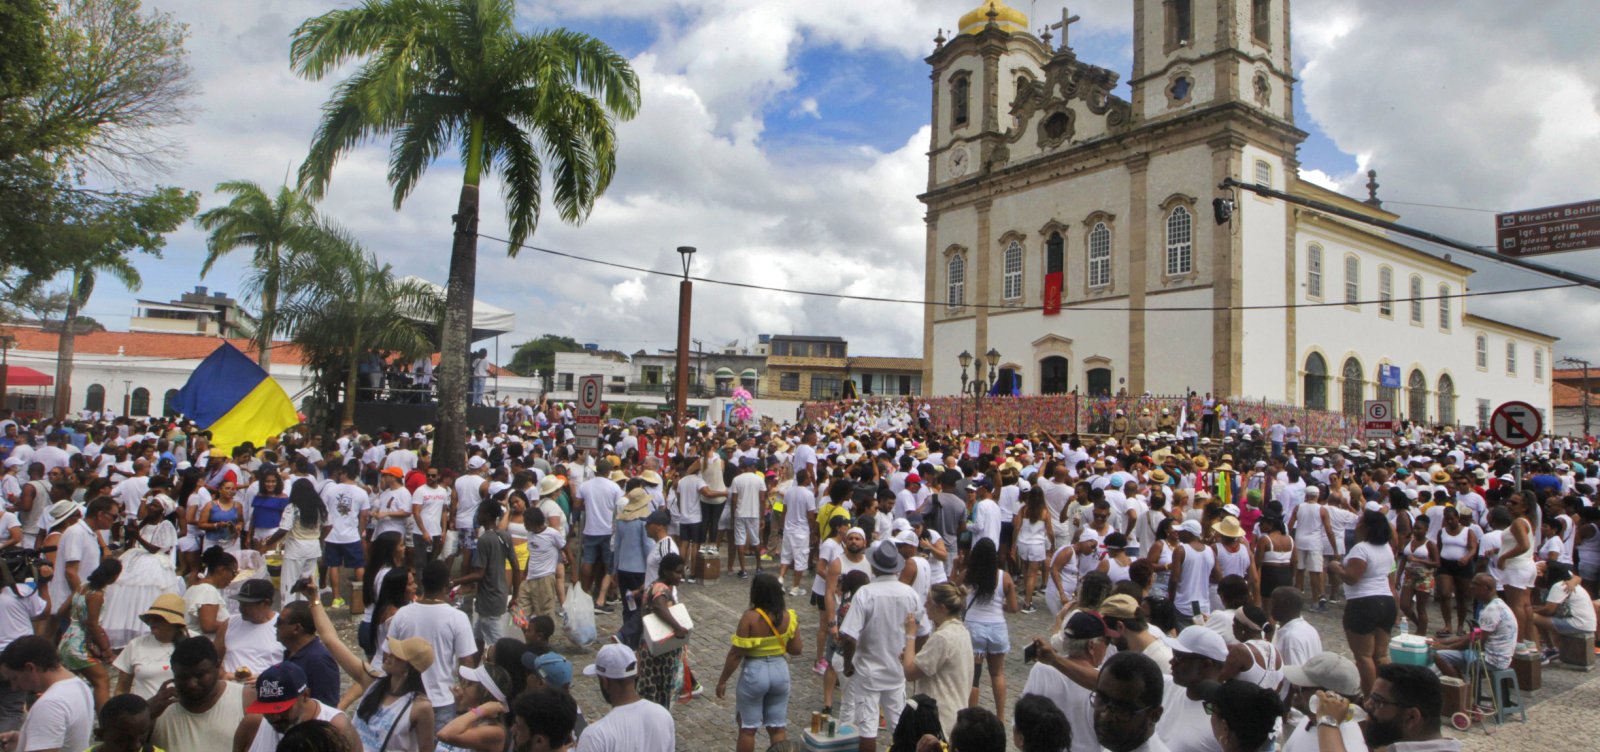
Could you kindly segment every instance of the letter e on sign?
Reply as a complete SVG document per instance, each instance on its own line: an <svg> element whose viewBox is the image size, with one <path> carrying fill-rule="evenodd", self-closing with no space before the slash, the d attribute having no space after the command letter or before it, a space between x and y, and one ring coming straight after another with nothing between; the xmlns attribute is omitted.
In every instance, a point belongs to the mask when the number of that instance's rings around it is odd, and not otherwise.
<svg viewBox="0 0 1600 752"><path fill-rule="evenodd" d="M1542 434L1543 419L1538 409L1528 403L1519 401L1510 401L1499 406L1493 411L1490 421L1490 432L1495 440L1505 446L1515 449L1525 448L1539 439Z"/></svg>
<svg viewBox="0 0 1600 752"><path fill-rule="evenodd" d="M579 392L579 409L586 411L598 411L600 407L602 389L601 376L595 375L581 376Z"/></svg>

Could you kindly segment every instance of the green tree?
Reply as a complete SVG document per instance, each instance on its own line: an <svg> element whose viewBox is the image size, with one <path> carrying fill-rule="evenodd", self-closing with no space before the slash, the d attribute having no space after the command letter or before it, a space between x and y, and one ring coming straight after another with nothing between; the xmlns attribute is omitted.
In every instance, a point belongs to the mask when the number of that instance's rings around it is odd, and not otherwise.
<svg viewBox="0 0 1600 752"><path fill-rule="evenodd" d="M524 376L530 376L537 370L544 374L548 379L553 373L555 354L561 352L582 352L582 345L570 337L550 334L545 334L536 339L518 345L508 369L514 373Z"/></svg>
<svg viewBox="0 0 1600 752"><path fill-rule="evenodd" d="M196 223L209 233L208 252L200 273L202 278L210 272L218 260L232 251L246 247L254 249L245 293L260 306L252 337L260 366L270 369L272 344L275 336L282 328L277 309L286 271L294 255L315 252L322 240L323 231L313 201L302 192L283 185L272 197L258 183L240 180L217 184L216 192L233 196L226 205L208 210L197 217Z"/></svg>
<svg viewBox="0 0 1600 752"><path fill-rule="evenodd" d="M333 11L306 21L292 34L291 63L297 74L316 81L354 61L360 65L334 89L298 177L314 197L326 191L336 161L349 150L369 138L393 135L388 178L398 210L432 162L453 147L464 167L451 252L439 371L440 431L435 456L443 466L458 467L464 460L471 312L475 289L479 188L482 176L499 170L510 230L511 254L534 232L540 215L544 172L552 177L551 195L563 222L581 224L612 179L615 168L615 119L631 119L640 105L636 75L623 57L592 36L560 29L523 33L514 28L514 0L369 0L358 7Z"/></svg>
<svg viewBox="0 0 1600 752"><path fill-rule="evenodd" d="M293 256L284 276L286 295L277 314L321 384L342 383L341 426L353 425L359 382L358 368L361 356L371 349L411 359L433 352L431 333L442 317L444 303L433 287L411 279L396 279L389 264L381 264L346 231L324 225L319 250Z"/></svg>

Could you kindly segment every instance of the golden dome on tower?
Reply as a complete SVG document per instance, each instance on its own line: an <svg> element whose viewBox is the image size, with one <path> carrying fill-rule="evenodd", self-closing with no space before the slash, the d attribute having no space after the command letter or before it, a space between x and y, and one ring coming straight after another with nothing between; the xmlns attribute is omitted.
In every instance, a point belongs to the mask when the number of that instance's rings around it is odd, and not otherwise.
<svg viewBox="0 0 1600 752"><path fill-rule="evenodd" d="M996 15L994 19L1000 29L1009 32L1028 32L1028 18L1023 12L1007 6L1003 0L988 0L977 8L961 16L959 23L959 33L964 34L976 34L985 29L989 21L989 13L993 10Z"/></svg>

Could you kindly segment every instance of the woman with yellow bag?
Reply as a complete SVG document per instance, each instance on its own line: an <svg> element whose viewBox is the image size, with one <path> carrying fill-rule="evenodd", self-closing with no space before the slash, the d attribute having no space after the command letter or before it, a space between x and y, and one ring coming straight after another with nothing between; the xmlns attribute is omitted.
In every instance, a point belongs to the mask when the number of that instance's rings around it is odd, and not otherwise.
<svg viewBox="0 0 1600 752"><path fill-rule="evenodd" d="M787 657L802 653L801 639L797 634L797 618L794 611L785 608L783 586L772 574L758 573L753 579L750 592L751 607L741 617L716 688L716 696L722 700L729 679L736 669L742 668L736 690L739 731L736 752L754 752L758 728L766 727L771 745L785 740L790 683Z"/></svg>

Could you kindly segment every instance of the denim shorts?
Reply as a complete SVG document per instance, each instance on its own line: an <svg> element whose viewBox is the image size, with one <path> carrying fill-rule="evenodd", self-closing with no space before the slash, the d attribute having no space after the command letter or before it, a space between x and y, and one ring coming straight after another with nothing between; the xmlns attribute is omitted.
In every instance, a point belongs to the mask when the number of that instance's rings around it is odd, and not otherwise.
<svg viewBox="0 0 1600 752"><path fill-rule="evenodd" d="M349 543L324 543L324 563L331 568L347 567L354 568L365 568L365 558L361 543L358 541Z"/></svg>
<svg viewBox="0 0 1600 752"><path fill-rule="evenodd" d="M982 622L967 622L966 626L970 634L974 653L978 655L1003 655L1010 652L1009 634L1006 623L1000 622L996 623Z"/></svg>
<svg viewBox="0 0 1600 752"><path fill-rule="evenodd" d="M791 685L789 671L785 656L745 657L737 685L737 716L741 729L780 728L787 726L787 710Z"/></svg>
<svg viewBox="0 0 1600 752"><path fill-rule="evenodd" d="M613 556L611 546L611 535L584 535L583 540L581 558L581 564L592 564L598 562L609 569L612 565Z"/></svg>

